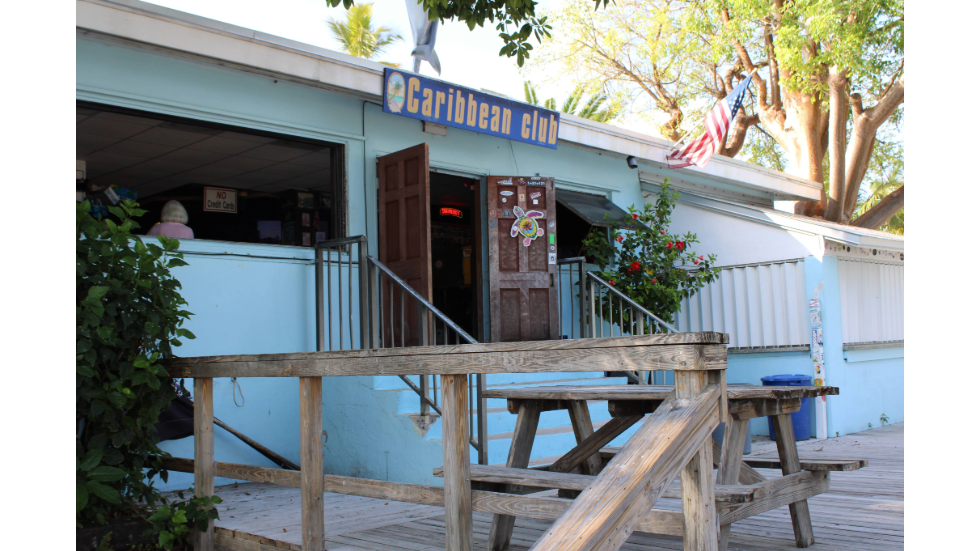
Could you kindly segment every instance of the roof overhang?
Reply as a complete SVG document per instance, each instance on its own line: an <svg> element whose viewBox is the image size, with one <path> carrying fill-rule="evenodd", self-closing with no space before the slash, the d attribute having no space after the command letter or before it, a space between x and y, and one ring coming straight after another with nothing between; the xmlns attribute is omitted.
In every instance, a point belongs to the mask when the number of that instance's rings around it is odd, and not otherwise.
<svg viewBox="0 0 980 551"><path fill-rule="evenodd" d="M826 240L847 245L898 251L904 251L904 237L874 230L833 223L765 208L735 203L714 198L702 196L682 191L680 201L694 207L752 221L757 223L802 233L821 236Z"/></svg>
<svg viewBox="0 0 980 551"><path fill-rule="evenodd" d="M134 0L76 0L76 25L78 33L106 38L152 49L163 49L211 63L325 89L341 94L380 101L383 87L383 65L337 52L249 29ZM660 182L666 175L679 184L740 190L767 200L796 200L819 199L821 184L726 157L715 156L704 169L694 167L669 171L663 161L672 144L665 140L563 113L558 138L565 142L640 158L648 175Z"/></svg>

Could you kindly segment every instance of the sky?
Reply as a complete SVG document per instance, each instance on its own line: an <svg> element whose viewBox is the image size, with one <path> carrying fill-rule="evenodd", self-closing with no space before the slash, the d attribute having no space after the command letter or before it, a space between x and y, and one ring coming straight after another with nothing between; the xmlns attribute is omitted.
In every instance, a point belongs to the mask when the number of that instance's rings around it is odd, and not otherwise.
<svg viewBox="0 0 980 551"><path fill-rule="evenodd" d="M343 7L329 8L323 0L167 0L147 0L151 3L253 29L337 51L341 50L339 43L333 38L326 23L331 19L343 19L346 12ZM522 101L524 97L522 76L514 58L498 57L498 52L504 44L493 24L487 23L484 28L477 27L471 32L465 23L453 22L441 27L437 36L436 51L440 59L443 72L440 77L423 61L421 74L440 78L472 88L491 90ZM404 0L375 0L374 14L377 25L384 25L403 37L403 41L391 47L378 60L400 63L403 68L412 68L411 48L412 36ZM541 83L537 86L540 97L565 97L573 86ZM541 0L538 9L558 4L560 0Z"/></svg>

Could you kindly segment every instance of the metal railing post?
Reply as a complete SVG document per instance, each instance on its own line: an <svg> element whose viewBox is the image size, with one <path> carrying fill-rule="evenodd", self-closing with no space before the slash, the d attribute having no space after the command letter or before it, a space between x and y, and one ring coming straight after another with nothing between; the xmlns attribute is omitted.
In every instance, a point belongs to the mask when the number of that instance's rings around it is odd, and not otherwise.
<svg viewBox="0 0 980 551"><path fill-rule="evenodd" d="M578 263L579 281L579 308L580 334L582 338L585 338L587 329L587 322L585 304L586 297L585 290L585 261L584 259Z"/></svg>
<svg viewBox="0 0 980 551"><path fill-rule="evenodd" d="M316 315L316 351L324 351L324 336L325 326L323 296L323 249L318 246L315 250L315 279Z"/></svg>
<svg viewBox="0 0 980 551"><path fill-rule="evenodd" d="M359 288L359 295L360 299L358 304L361 331L360 333L361 349L367 349L372 348L372 333L371 329L372 325L371 321L372 317L371 285L370 272L368 267L367 254L367 240L366 236L362 236L358 243Z"/></svg>

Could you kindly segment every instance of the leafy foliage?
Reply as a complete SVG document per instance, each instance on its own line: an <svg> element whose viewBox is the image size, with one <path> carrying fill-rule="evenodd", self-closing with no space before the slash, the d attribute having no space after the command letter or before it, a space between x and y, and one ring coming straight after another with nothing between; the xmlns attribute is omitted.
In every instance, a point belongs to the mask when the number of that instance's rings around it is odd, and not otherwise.
<svg viewBox="0 0 980 551"><path fill-rule="evenodd" d="M535 12L536 0L479 0L475 1L433 0L419 0L426 10L431 20L449 21L458 20L466 23L471 31L477 26L483 27L486 22L495 23L500 37L505 42L498 55L516 58L517 66L523 66L525 60L529 58L533 47L529 40L532 34L540 44L545 37L550 37L551 27L547 22L547 17L538 17ZM326 0L327 6L336 7L342 4L347 9L351 9L355 0ZM595 0L595 10L601 5L605 6L609 0Z"/></svg>
<svg viewBox="0 0 980 551"><path fill-rule="evenodd" d="M616 118L621 110L617 102L607 105L606 103L609 99L605 94L598 92L591 94L582 107L578 108L586 91L585 85L578 85L561 106L560 112L570 114L596 121L606 123ZM525 102L536 106L540 105L535 87L530 81L524 81ZM558 110L555 98L548 98L542 105L547 109Z"/></svg>
<svg viewBox="0 0 980 551"><path fill-rule="evenodd" d="M721 269L712 267L716 260L716 255L698 255L691 245L698 242L696 234L688 232L683 235L668 233L670 217L680 193L671 189L665 179L656 205L646 203L642 211L629 207L630 217L623 219L627 231L613 230L612 236L617 245L610 243L603 231L594 228L584 243L584 251L600 269L599 275L611 285L666 322L672 323L674 314L680 309L681 301L697 292L700 288L714 280ZM600 309L607 322L618 318L614 302L612 319L609 315L609 304Z"/></svg>
<svg viewBox="0 0 980 551"><path fill-rule="evenodd" d="M180 308L186 303L179 294L180 284L169 272L172 268L186 264L177 250L178 240L159 236L159 244L146 244L131 232L139 227L132 218L146 213L128 200L108 209L118 221L92 217L88 201L77 204L76 218L76 502L76 524L105 524L108 518L133 514L143 516L159 504L167 505L151 480L156 475L167 481L154 424L176 394L173 381L158 362L172 355L172 347L181 345L180 339L194 339L194 335L182 326L191 314ZM211 511L219 498L180 505ZM181 535L173 531L164 548L181 541ZM197 519L196 512L187 518Z"/></svg>
<svg viewBox="0 0 980 551"><path fill-rule="evenodd" d="M346 15L346 21L336 20L328 21L328 26L335 39L339 41L344 52L354 56L369 59L373 59L382 54L391 45L402 40L401 36L394 33L386 26L376 27L373 20L373 3L363 3L350 6Z"/></svg>

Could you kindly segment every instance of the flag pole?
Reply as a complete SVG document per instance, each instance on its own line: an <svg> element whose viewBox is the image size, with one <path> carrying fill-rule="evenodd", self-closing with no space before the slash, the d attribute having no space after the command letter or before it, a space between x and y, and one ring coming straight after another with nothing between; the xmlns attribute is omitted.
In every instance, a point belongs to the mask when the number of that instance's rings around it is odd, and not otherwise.
<svg viewBox="0 0 980 551"><path fill-rule="evenodd" d="M694 131L694 129L692 129L687 132L678 140L675 143L668 151L668 156L672 152L676 150L678 147L688 135ZM755 67L745 79L751 79L758 70L758 67Z"/></svg>

